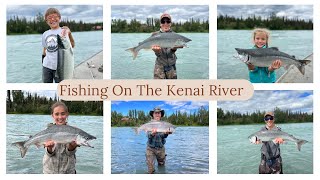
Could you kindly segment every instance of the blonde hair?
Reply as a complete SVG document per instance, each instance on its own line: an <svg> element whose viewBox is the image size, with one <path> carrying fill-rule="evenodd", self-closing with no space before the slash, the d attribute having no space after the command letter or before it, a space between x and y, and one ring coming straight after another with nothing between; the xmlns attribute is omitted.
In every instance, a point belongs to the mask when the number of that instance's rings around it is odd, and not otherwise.
<svg viewBox="0 0 320 180"><path fill-rule="evenodd" d="M61 15L58 9L54 8L50 8L46 10L45 15L45 20L47 20L47 16L51 15L52 14L57 14L61 20Z"/></svg>
<svg viewBox="0 0 320 180"><path fill-rule="evenodd" d="M64 109L68 114L68 108L65 104L65 103L59 101L59 102L54 103L51 107L51 114L53 114L55 108L60 106L64 108Z"/></svg>
<svg viewBox="0 0 320 180"><path fill-rule="evenodd" d="M255 28L253 31L252 36L253 44L255 39L256 34L260 33L264 33L265 34L267 39L266 46L268 47L270 40L270 31L268 29L264 28Z"/></svg>

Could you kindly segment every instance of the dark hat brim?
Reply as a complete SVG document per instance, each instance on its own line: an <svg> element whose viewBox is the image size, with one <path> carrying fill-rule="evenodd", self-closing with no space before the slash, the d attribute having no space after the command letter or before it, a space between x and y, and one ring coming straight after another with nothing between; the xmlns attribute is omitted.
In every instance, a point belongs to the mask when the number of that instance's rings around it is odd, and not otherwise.
<svg viewBox="0 0 320 180"><path fill-rule="evenodd" d="M152 118L153 116L154 111L152 109L149 113L149 114ZM164 111L164 110L159 111L161 112L161 117L163 117L165 112Z"/></svg>

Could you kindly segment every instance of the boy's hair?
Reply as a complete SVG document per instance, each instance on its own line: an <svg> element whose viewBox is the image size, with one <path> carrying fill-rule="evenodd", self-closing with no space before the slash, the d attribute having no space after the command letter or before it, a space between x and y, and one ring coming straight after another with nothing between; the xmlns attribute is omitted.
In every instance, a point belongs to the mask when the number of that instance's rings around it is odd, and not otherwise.
<svg viewBox="0 0 320 180"><path fill-rule="evenodd" d="M49 16L51 14L57 14L61 20L61 15L58 9L54 8L50 8L48 9L47 9L45 13L45 18L44 16L45 20L47 20L47 16Z"/></svg>
<svg viewBox="0 0 320 180"><path fill-rule="evenodd" d="M268 29L264 28L255 28L253 31L252 38L253 42L257 33L265 33L267 38L267 42L266 44L267 48L270 40L270 31Z"/></svg>
<svg viewBox="0 0 320 180"><path fill-rule="evenodd" d="M66 104L60 101L55 103L51 106L51 114L53 114L55 108L60 106L63 107L66 112L68 112L68 107L65 105Z"/></svg>

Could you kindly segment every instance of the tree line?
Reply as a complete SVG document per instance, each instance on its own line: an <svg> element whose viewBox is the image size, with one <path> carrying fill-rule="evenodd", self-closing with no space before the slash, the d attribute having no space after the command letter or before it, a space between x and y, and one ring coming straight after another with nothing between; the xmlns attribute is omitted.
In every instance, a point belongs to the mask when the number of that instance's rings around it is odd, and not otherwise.
<svg viewBox="0 0 320 180"><path fill-rule="evenodd" d="M196 111L187 113L187 112L176 111L170 115L165 114L162 118L162 120L169 122L175 125L190 126L208 126L209 124L209 110L203 107L201 107ZM111 112L111 126L113 127L118 126L116 127L127 126L138 126L142 124L146 123L151 120L151 115L150 117L149 112L145 112L142 110L132 109L134 110L129 110L127 115L123 115L122 113L115 110Z"/></svg>
<svg viewBox="0 0 320 180"><path fill-rule="evenodd" d="M136 19L133 19L128 22L127 20L119 19L112 19L111 26L111 32L114 33L148 33L158 31L160 27L160 19L152 18L147 18L145 23L142 22ZM185 22L172 22L172 26L171 27L173 31L181 33L184 32L204 32L208 33L209 31L209 20L205 20L195 19L192 18Z"/></svg>
<svg viewBox="0 0 320 180"><path fill-rule="evenodd" d="M225 15L219 15L217 19L218 27L218 29L239 29L237 30L246 29L253 29L257 27L263 28L267 28L271 30L313 30L313 21L311 20L306 20L297 18L299 17L292 19L287 18L289 17L277 17L275 13L271 13L271 15L265 19L260 16L256 16L254 15L250 17L244 18L240 17L236 17Z"/></svg>
<svg viewBox="0 0 320 180"><path fill-rule="evenodd" d="M45 96L41 96L36 93L32 94L32 93L19 90L7 90L6 106L6 110L7 114L51 114L51 105L60 100L56 95L54 98L49 98ZM103 105L102 101L94 102L96 101L90 101L86 102L80 101L63 101L68 108L71 114L80 115L92 115L103 116Z"/></svg>
<svg viewBox="0 0 320 180"><path fill-rule="evenodd" d="M267 112L262 111L258 111L251 113L251 114L247 112L245 113L241 113L232 111L228 111L224 112L222 108L218 108L217 111L217 117L218 121L217 124L220 125L232 125L251 124L255 124L264 123L264 114ZM309 122L313 122L313 113L309 114L308 113L299 111L293 112L290 110L282 110L279 108L275 108L274 110L275 120L276 118L276 123L298 123Z"/></svg>
<svg viewBox="0 0 320 180"><path fill-rule="evenodd" d="M32 19L27 20L26 16L24 17L14 16L9 18L7 21L7 35L18 34L41 34L50 28L47 24L45 19L44 18L43 14L39 13ZM81 31L87 31L96 30L98 26L102 28L103 24L103 22L88 23L81 21L77 22L74 20L66 19L62 19L60 22L60 26L68 26L72 32Z"/></svg>

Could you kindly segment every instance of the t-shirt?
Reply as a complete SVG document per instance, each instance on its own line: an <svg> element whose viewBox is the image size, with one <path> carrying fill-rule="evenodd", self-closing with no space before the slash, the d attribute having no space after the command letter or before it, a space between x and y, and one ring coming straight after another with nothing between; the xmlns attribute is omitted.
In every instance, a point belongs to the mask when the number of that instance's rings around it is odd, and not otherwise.
<svg viewBox="0 0 320 180"><path fill-rule="evenodd" d="M57 69L57 56L58 51L57 34L59 34L60 35L63 29L60 27L57 29L53 30L51 29L44 32L42 36L42 45L45 49L46 47L46 55L44 59L43 60L43 66L50 69L55 70ZM68 36L67 34L67 38L69 38Z"/></svg>

